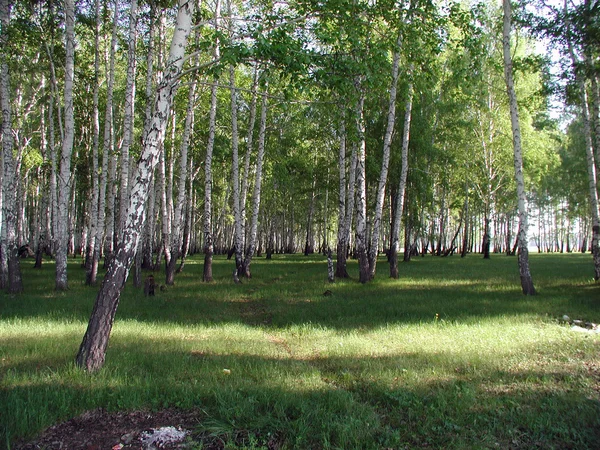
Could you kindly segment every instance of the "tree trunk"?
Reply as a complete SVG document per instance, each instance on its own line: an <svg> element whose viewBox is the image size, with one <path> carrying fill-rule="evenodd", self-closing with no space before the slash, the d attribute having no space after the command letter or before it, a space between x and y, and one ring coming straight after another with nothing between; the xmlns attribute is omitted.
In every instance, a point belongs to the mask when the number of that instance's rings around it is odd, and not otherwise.
<svg viewBox="0 0 600 450"><path fill-rule="evenodd" d="M133 138L134 128L135 96L136 54L138 10L137 5L137 0L131 0L130 4L128 48L127 59L127 70L125 94L125 104L123 122L123 138L120 150L120 158L121 162L120 167L121 172L119 190L119 219L116 234L118 239L120 239L121 230L125 221L125 214L127 206L130 169L130 157L129 152Z"/></svg>
<svg viewBox="0 0 600 450"><path fill-rule="evenodd" d="M99 262L103 245L103 237L105 233L106 205L106 194L108 182L108 177L109 157L113 153L114 145L113 118L113 100L115 69L115 52L117 37L117 12L118 8L115 7L114 12L112 33L110 47L109 64L107 84L106 105L103 138L103 149L101 173L99 183L97 226L95 232L95 244L89 271L86 275L86 283L95 286L96 282Z"/></svg>
<svg viewBox="0 0 600 450"><path fill-rule="evenodd" d="M348 244L347 239L349 231L346 227L346 217L347 213L346 204L346 140L345 117L342 113L340 120L340 139L338 163L339 167L339 189L338 212L338 230L336 256L336 271L335 276L339 278L348 278L347 265L347 248Z"/></svg>
<svg viewBox="0 0 600 450"><path fill-rule="evenodd" d="M205 181L203 225L204 241L204 255L203 282L209 282L213 281L212 268L212 260L214 251L214 247L212 229L212 156L214 145L216 129L217 95L218 80L215 76L211 86L211 102L209 116L209 133L205 159ZM220 6L220 0L216 0L215 9L214 24L215 32L219 26ZM217 39L213 52L213 57L215 61L219 59L219 44Z"/></svg>
<svg viewBox="0 0 600 450"><path fill-rule="evenodd" d="M365 99L364 88L360 87L360 97L357 104L356 115L355 120L358 139L357 166L357 177L356 181L357 199L356 236L356 249L359 266L359 282L364 283L370 280L369 264L367 252L367 226L366 222L367 218L366 179L366 143L365 132L364 109L364 103Z"/></svg>
<svg viewBox="0 0 600 450"><path fill-rule="evenodd" d="M594 264L594 280L600 280L600 219L598 198L596 165L594 161L593 141L590 116L589 112L585 82L581 72L577 68L577 59L570 36L570 25L567 18L567 27L568 47L574 69L579 92L582 114L582 118L584 129L587 161L588 177L588 182L592 222L592 240L591 245ZM567 1L565 0L565 15L568 19L568 12Z"/></svg>
<svg viewBox="0 0 600 450"><path fill-rule="evenodd" d="M511 11L510 0L503 0L504 23L503 24L503 46L504 68L507 91L510 108L513 139L515 176L517 187L519 222L518 241L519 239L518 261L519 265L522 291L526 295L535 295L535 290L529 268L528 251L526 195L524 181L520 129L517 100L514 85L510 47Z"/></svg>
<svg viewBox="0 0 600 450"><path fill-rule="evenodd" d="M2 157L3 161L2 192L0 199L0 206L2 210L0 217L0 223L3 245L0 251L7 263L7 270L6 275L2 274L2 287L6 287L9 293L19 293L23 291L23 286L18 252L17 231L17 198L16 189L18 173L15 164L13 152L13 136L10 97L8 56L5 52L7 39L7 31L10 20L10 5L8 0L0 0L0 23L1 27L0 42L0 104L2 115Z"/></svg>
<svg viewBox="0 0 600 450"><path fill-rule="evenodd" d="M410 137L410 129L412 113L412 108L413 90L412 83L409 83L405 110L402 141L401 167L401 173L396 198L396 212L392 226L392 238L390 248L390 278L398 278L398 265L399 239L400 227L404 206L404 200L406 189L406 183L408 171L408 152ZM405 252L410 251L410 249L405 248ZM412 75L412 65L410 72Z"/></svg>
<svg viewBox="0 0 600 450"><path fill-rule="evenodd" d="M73 147L74 129L73 90L74 66L74 54L75 38L74 34L75 8L73 0L65 0L65 72L64 95L64 133L60 163L60 167L58 203L58 219L56 261L56 279L55 288L60 291L68 289L67 261L68 241L68 232L69 198L71 183L71 159Z"/></svg>
<svg viewBox="0 0 600 450"><path fill-rule="evenodd" d="M77 365L91 372L99 370L104 365L106 349L121 292L124 286L136 249L142 226L147 196L154 167L161 147L164 141L164 133L184 58L187 39L191 29L194 2L187 0L180 0L176 24L165 72L162 80L158 87L151 128L143 143L142 152L132 185L122 238L115 255L111 261L99 292L82 342L76 360Z"/></svg>
<svg viewBox="0 0 600 450"><path fill-rule="evenodd" d="M389 164L391 143L396 121L396 104L397 86L399 69L400 53L402 42L402 35L400 32L397 39L393 58L392 69L392 79L390 85L390 91L387 118L387 122L386 131L384 136L382 161L376 198L376 204L374 216L369 255L369 276L372 280L375 276L381 224Z"/></svg>
<svg viewBox="0 0 600 450"><path fill-rule="evenodd" d="M85 282L88 286L92 284L91 274L95 250L97 243L99 188L99 173L98 160L99 156L98 152L99 148L99 85L100 59L99 55L100 33L100 0L95 0L95 14L96 22L95 27L94 76L93 99L93 113L92 160L91 186L90 219L89 242L86 252L86 278Z"/></svg>
<svg viewBox="0 0 600 450"><path fill-rule="evenodd" d="M262 95L261 116L259 134L258 150L254 188L252 203L253 208L248 243L245 256L243 263L243 275L249 279L251 276L250 266L256 246L257 235L261 196L262 174L263 164L265 152L266 128L267 109L267 87Z"/></svg>

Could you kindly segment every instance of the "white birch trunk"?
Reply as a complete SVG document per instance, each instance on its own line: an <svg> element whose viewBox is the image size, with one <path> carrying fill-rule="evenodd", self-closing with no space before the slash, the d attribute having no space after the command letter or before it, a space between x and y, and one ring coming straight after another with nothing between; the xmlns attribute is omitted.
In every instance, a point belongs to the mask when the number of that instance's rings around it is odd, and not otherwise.
<svg viewBox="0 0 600 450"><path fill-rule="evenodd" d="M527 234L528 230L526 200L523 170L521 139L517 100L514 85L510 47L511 13L511 9L510 0L503 0L503 10L504 14L503 31L503 46L504 68L507 91L509 100L513 140L515 177L517 186L518 208L519 214L518 249L518 258L522 290L524 295L535 295L535 290L529 268L528 251L528 239Z"/></svg>
<svg viewBox="0 0 600 450"><path fill-rule="evenodd" d="M408 152L410 140L410 130L412 113L413 91L413 86L411 81L408 87L408 91L404 117L402 141L401 160L401 172L396 199L396 206L395 204L396 213L393 220L391 237L392 239L390 247L390 278L398 278L398 258L399 248L400 228L402 220L406 188L406 183L408 171ZM412 66L409 74L412 76ZM405 252L410 250L405 249Z"/></svg>
<svg viewBox="0 0 600 450"><path fill-rule="evenodd" d="M258 63L256 63L254 67L253 82L252 86L249 123L246 140L246 151L244 159L244 172L242 178L242 183L240 195L240 213L242 228L241 234L245 237L246 217L246 205L250 174L250 161L253 145L253 139L256 115L257 99L258 71Z"/></svg>
<svg viewBox="0 0 600 450"><path fill-rule="evenodd" d="M234 226L234 233L235 255L236 269L239 275L241 275L242 269L244 249L244 241L242 219L240 212L240 191L239 168L239 142L237 113L238 109L237 102L237 91L235 85L235 68L231 65L230 70L231 111L232 139L232 183Z"/></svg>
<svg viewBox="0 0 600 450"><path fill-rule="evenodd" d="M99 183L98 204L98 219L96 231L94 252L90 269L90 273L88 276L90 285L95 285L96 281L100 256L103 244L103 238L105 233L106 205L106 194L108 182L109 156L113 153L114 138L113 125L113 101L115 70L115 52L117 36L117 9L115 4L113 20L113 24L109 54L109 66L107 76L107 82L106 105L104 121L102 159L102 164Z"/></svg>
<svg viewBox="0 0 600 450"><path fill-rule="evenodd" d="M355 119L358 139L357 151L356 186L357 214L356 221L356 247L357 257L359 264L359 281L364 284L370 279L368 258L367 251L367 225L366 172L366 145L365 134L364 111L364 105L365 97L364 90L361 86L360 96L357 106Z"/></svg>
<svg viewBox="0 0 600 450"><path fill-rule="evenodd" d="M104 363L106 350L121 292L127 279L130 267L134 257L144 218L146 202L154 168L160 149L164 142L165 131L170 111L184 59L187 40L191 30L194 2L190 0L180 0L175 29L164 76L159 85L150 130L142 145L142 151L133 181L121 241L114 257L110 263L91 315L90 320L76 359L77 364L89 371L95 371L101 368Z"/></svg>
<svg viewBox="0 0 600 450"><path fill-rule="evenodd" d="M593 143L590 115L588 107L588 101L585 82L581 72L577 69L578 61L570 35L570 24L568 20L568 10L567 1L565 0L564 6L565 14L567 18L567 40L568 48L574 70L580 98L582 118L584 129L587 162L588 176L588 183L592 223L592 241L591 246L594 265L594 276L595 280L600 280L600 221L599 204L597 186L597 167L598 161L595 161Z"/></svg>
<svg viewBox="0 0 600 450"><path fill-rule="evenodd" d="M378 253L381 224L389 164L391 143L395 125L396 98L400 56L402 41L400 33L396 42L396 47L394 53L392 67L392 78L390 86L390 90L386 130L384 137L382 162L377 192L376 197L376 201L369 253L369 276L371 279L375 277L377 258Z"/></svg>
<svg viewBox="0 0 600 450"><path fill-rule="evenodd" d="M98 244L97 235L98 224L99 182L98 164L99 152L99 82L100 60L99 55L100 33L100 0L95 0L95 15L96 19L95 32L94 73L93 102L93 113L92 160L91 187L90 217L89 244L86 253L86 285L92 285L92 269L94 262L95 249Z"/></svg>
<svg viewBox="0 0 600 450"><path fill-rule="evenodd" d="M339 140L340 138L338 159L339 171L339 186L338 209L338 224L336 269L335 276L341 278L348 278L346 263L347 259L347 241L348 231L345 226L346 222L346 141L345 116L343 113L340 120Z"/></svg>
<svg viewBox="0 0 600 450"><path fill-rule="evenodd" d="M116 233L118 240L125 220L125 213L127 205L129 178L130 173L129 164L129 153L133 137L134 130L135 92L136 58L137 26L138 11L137 4L137 0L131 0L130 6L129 23L128 52L127 61L127 72L125 94L125 105L123 121L123 138L120 153L121 164L120 167L121 172L120 176L119 217L118 225Z"/></svg>
<svg viewBox="0 0 600 450"><path fill-rule="evenodd" d="M253 208L247 248L243 264L243 273L247 278L251 278L250 266L256 247L258 224L258 220L260 208L262 177L262 171L265 152L266 130L267 108L267 92L265 87L265 91L262 95L261 114L258 148L254 189L252 203Z"/></svg>
<svg viewBox="0 0 600 450"><path fill-rule="evenodd" d="M55 286L56 290L68 290L68 285L67 265L69 198L71 183L71 160L73 147L74 127L73 84L74 72L74 56L75 38L74 34L75 8L73 0L65 0L65 72L64 95L64 132L60 162L60 173L58 183L58 220L56 258L56 278Z"/></svg>
<svg viewBox="0 0 600 450"><path fill-rule="evenodd" d="M19 293L23 291L23 286L18 252L17 231L17 182L18 170L15 163L13 152L13 136L10 97L9 75L8 56L5 51L7 43L7 30L10 20L10 5L8 0L0 0L0 104L2 116L2 195L0 195L0 207L2 211L0 215L3 260L1 278L1 287L6 287L9 293Z"/></svg>
<svg viewBox="0 0 600 450"><path fill-rule="evenodd" d="M205 183L203 224L204 244L204 252L205 256L204 260L203 279L204 283L213 281L212 270L212 259L214 251L214 246L212 228L212 156L214 145L216 129L217 96L218 80L215 76L211 86L211 102L209 114L209 133L205 159ZM219 25L220 7L220 0L217 0L215 6L214 27L216 31ZM217 39L213 52L213 59L218 61L220 54L219 43Z"/></svg>
<svg viewBox="0 0 600 450"><path fill-rule="evenodd" d="M183 226L184 207L186 203L186 183L188 176L188 152L191 132L193 128L194 116L194 107L196 99L196 80L194 79L190 85L183 133L180 146L179 159L179 177L177 189L177 200L174 206L174 214L173 225L171 235L171 259L166 271L166 284L170 285L174 284L174 278L177 260L181 254Z"/></svg>

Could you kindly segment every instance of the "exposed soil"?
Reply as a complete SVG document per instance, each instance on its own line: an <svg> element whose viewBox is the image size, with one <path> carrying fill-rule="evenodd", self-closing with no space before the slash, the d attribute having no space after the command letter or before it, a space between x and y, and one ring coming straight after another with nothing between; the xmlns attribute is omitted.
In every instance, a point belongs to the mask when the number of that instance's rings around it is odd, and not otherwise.
<svg viewBox="0 0 600 450"><path fill-rule="evenodd" d="M233 441L242 444L248 437L247 432L239 432L232 436L216 436L198 431L202 415L197 411L188 411L169 409L158 412L139 411L110 413L99 408L85 413L75 418L49 428L34 440L27 443L17 443L13 448L19 450L36 450L40 449L55 450L63 449L76 450L110 450L131 449L142 450L158 448L168 450L191 448L199 448L213 450L223 449L227 441ZM144 434L162 427L172 427L190 432L189 436L184 442L176 443L160 443L149 447L143 440ZM269 449L276 450L280 448L282 443L273 438L263 444Z"/></svg>

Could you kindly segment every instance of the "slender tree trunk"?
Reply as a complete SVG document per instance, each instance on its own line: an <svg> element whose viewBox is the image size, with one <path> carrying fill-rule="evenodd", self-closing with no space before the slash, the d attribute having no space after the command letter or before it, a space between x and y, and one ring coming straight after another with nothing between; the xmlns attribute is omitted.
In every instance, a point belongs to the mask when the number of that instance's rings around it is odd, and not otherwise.
<svg viewBox="0 0 600 450"><path fill-rule="evenodd" d="M598 195L597 186L597 169L594 157L593 141L589 109L585 83L582 73L578 70L577 65L578 61L573 46L570 36L570 24L567 18L567 33L568 47L574 70L579 92L584 130L586 150L588 174L588 183L590 199L590 204L592 220L592 240L591 245L594 264L594 276L595 280L600 280L600 220ZM565 15L568 19L568 11L567 0L565 0L564 7L565 11Z"/></svg>
<svg viewBox="0 0 600 450"><path fill-rule="evenodd" d="M231 113L232 137L232 183L233 205L234 227L234 239L236 272L238 276L243 275L243 259L244 249L243 218L241 217L240 202L246 200L240 198L239 158L239 142L237 114L238 110L237 99L237 90L235 86L235 68L231 65L230 70Z"/></svg>
<svg viewBox="0 0 600 450"><path fill-rule="evenodd" d="M376 205L375 209L369 254L369 278L375 278L382 215L387 181L391 145L396 119L396 104L397 86L399 69L400 53L402 42L402 34L400 33L397 39L392 66L392 80L390 86L390 90L386 131L384 137L382 162L376 198Z"/></svg>
<svg viewBox="0 0 600 450"><path fill-rule="evenodd" d="M205 159L205 181L204 204L204 221L203 225L204 231L204 259L203 282L209 282L213 281L212 268L212 260L214 251L214 247L212 229L212 156L214 145L216 129L217 95L218 81L216 77L211 86L211 102L209 116L209 133ZM217 0L215 8L214 25L215 30L218 30L220 11L220 0ZM219 57L219 44L217 39L214 46L213 56L216 61Z"/></svg>
<svg viewBox="0 0 600 450"><path fill-rule="evenodd" d="M134 257L144 218L146 200L154 167L159 152L164 140L164 135L168 118L185 54L187 39L191 29L194 1L180 0L175 29L164 76L157 90L157 98L154 109L152 125L143 143L143 148L132 186L123 234L116 253L110 264L94 306L90 320L76 359L77 365L91 372L99 370L104 365L106 349L121 293Z"/></svg>
<svg viewBox="0 0 600 450"><path fill-rule="evenodd" d="M347 265L347 239L349 232L346 227L346 140L345 117L342 113L340 120L340 139L338 163L339 167L339 189L338 212L338 227L336 267L335 276L339 278L348 278Z"/></svg>
<svg viewBox="0 0 600 450"><path fill-rule="evenodd" d="M518 233L519 247L518 260L520 272L522 292L526 295L535 295L535 290L529 268L528 251L528 239L527 235L528 227L527 220L526 197L524 181L520 129L517 100L514 85L510 47L511 13L511 9L510 0L503 0L504 23L503 26L503 45L504 67L506 84L510 107L514 152L514 162L518 201L519 219L519 229Z"/></svg>
<svg viewBox="0 0 600 450"><path fill-rule="evenodd" d="M103 237L105 232L106 204L106 194L108 182L108 178L109 158L113 151L114 142L113 123L113 100L115 69L115 52L117 37L117 9L115 4L109 59L109 67L107 77L107 88L105 118L103 136L103 148L101 173L99 183L98 218L95 239L95 244L90 271L86 277L90 285L96 285L98 267L103 244Z"/></svg>
<svg viewBox="0 0 600 450"><path fill-rule="evenodd" d="M99 85L100 57L99 53L100 35L100 0L95 0L95 15L96 19L95 32L94 73L93 102L92 164L91 183L90 222L89 244L86 253L86 285L92 285L95 280L92 280L92 269L94 262L95 249L99 242L97 236L99 214L98 210L99 198L99 175L98 171L99 145ZM97 272L97 262L95 268Z"/></svg>
<svg viewBox="0 0 600 450"><path fill-rule="evenodd" d="M410 129L412 113L413 88L411 82L408 87L408 91L404 117L402 143L401 166L401 174L398 186L396 201L396 212L392 226L392 238L390 248L390 278L398 278L398 263L399 241L400 228L404 206L404 200L406 189L406 183L408 171L408 151L410 139ZM410 251L410 249L405 248L405 252ZM412 75L412 67L410 72Z"/></svg>
<svg viewBox="0 0 600 450"><path fill-rule="evenodd" d="M125 94L125 105L123 121L123 138L120 150L120 157L121 163L120 167L121 173L119 191L120 189L119 204L119 219L116 234L119 240L121 231L125 221L125 213L127 206L130 169L130 157L129 153L134 134L135 91L136 59L137 25L138 13L137 0L131 0L130 4L128 49L127 64L127 72Z"/></svg>
<svg viewBox="0 0 600 450"><path fill-rule="evenodd" d="M357 177L356 181L357 199L356 236L356 249L359 266L359 282L364 283L370 280L369 264L367 252L367 210L366 187L366 140L365 135L364 104L365 98L364 89L360 87L361 91L356 110L356 127L358 139L357 166Z"/></svg>
<svg viewBox="0 0 600 450"><path fill-rule="evenodd" d="M251 277L250 265L256 246L257 235L261 196L262 172L265 151L266 131L267 107L267 91L265 87L265 91L262 96L261 115L259 135L258 150L256 166L256 171L252 204L253 209L252 214L248 245L247 245L245 257L243 263L243 273L247 278Z"/></svg>
<svg viewBox="0 0 600 450"><path fill-rule="evenodd" d="M60 160L59 192L58 205L58 226L56 256L56 281L55 286L56 290L68 290L67 264L69 199L71 183L71 160L73 147L74 129L73 90L74 64L74 31L75 13L74 0L65 0L65 73L64 96L64 135Z"/></svg>
<svg viewBox="0 0 600 450"><path fill-rule="evenodd" d="M2 158L3 162L2 193L0 197L0 206L2 210L0 217L3 244L0 250L7 262L6 275L2 274L0 276L2 287L6 287L9 293L19 293L23 291L23 286L18 252L17 231L17 196L16 191L18 173L15 164L13 150L12 118L10 100L8 55L6 53L8 27L10 20L10 5L8 0L0 0L0 104L2 116Z"/></svg>
<svg viewBox="0 0 600 450"><path fill-rule="evenodd" d="M246 152L244 158L244 172L242 177L240 197L240 213L242 229L241 235L246 236L246 206L250 175L250 162L253 146L253 139L256 116L257 102L258 70L258 62L254 66L253 82L252 86L249 123L246 140Z"/></svg>
<svg viewBox="0 0 600 450"><path fill-rule="evenodd" d="M171 233L171 259L169 264L166 269L166 284L170 285L174 284L175 271L178 259L181 253L182 234L182 226L184 206L186 202L186 188L188 161L188 151L191 132L193 127L194 115L194 107L196 99L196 82L195 78L190 85L188 96L188 102L185 119L184 129L180 146L179 159L179 178L177 190L177 199L174 211L174 216L173 225Z"/></svg>

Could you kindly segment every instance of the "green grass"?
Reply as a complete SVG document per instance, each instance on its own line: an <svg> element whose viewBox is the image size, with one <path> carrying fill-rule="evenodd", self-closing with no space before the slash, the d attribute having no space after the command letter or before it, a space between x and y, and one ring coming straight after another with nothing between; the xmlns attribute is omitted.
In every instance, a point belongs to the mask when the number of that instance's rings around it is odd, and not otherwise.
<svg viewBox="0 0 600 450"><path fill-rule="evenodd" d="M214 260L215 283L202 284L200 258L190 260L174 286L149 299L128 283L121 300L103 370L91 376L76 368L73 361L84 332L97 290L83 285L84 273L75 260L70 267L70 291L54 293L54 266L47 262L41 270L33 270L29 261L22 262L26 292L19 296L0 295L0 447L34 436L46 427L100 406L110 411L176 407L201 411L199 430L227 437L242 432L248 437L245 448L261 448L273 434L288 448L597 448L600 444L600 335L576 334L558 320L563 314L600 323L600 288L591 280L592 264L590 255L532 255L531 269L539 295L528 298L521 295L515 258L495 255L486 262L476 254L465 259L424 257L400 266L400 280L387 279L388 264L381 260L377 280L365 285L358 284L355 264L349 268L355 279L326 283L326 261L319 256L275 256L273 260L255 259L252 279L236 286L231 282L231 262L219 257Z"/></svg>

